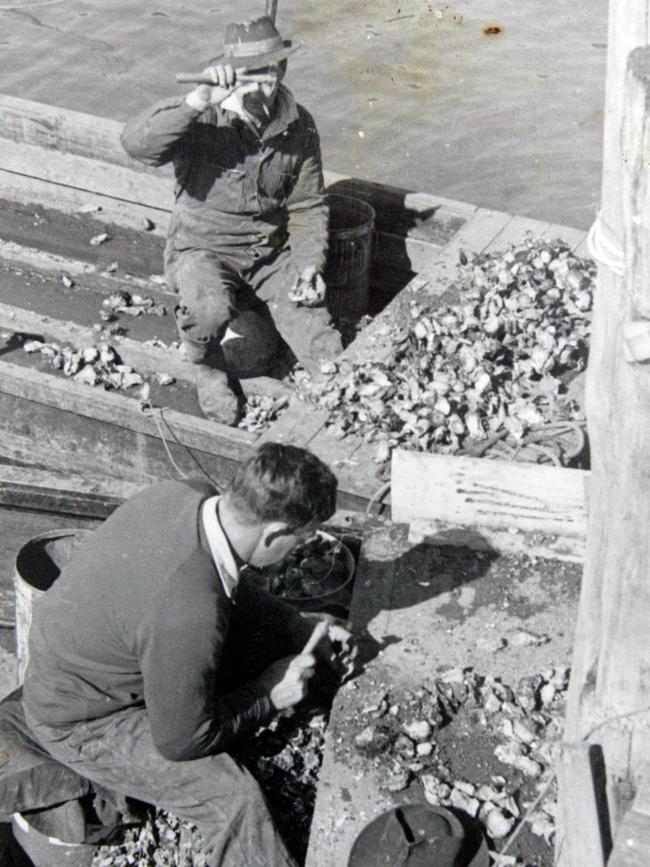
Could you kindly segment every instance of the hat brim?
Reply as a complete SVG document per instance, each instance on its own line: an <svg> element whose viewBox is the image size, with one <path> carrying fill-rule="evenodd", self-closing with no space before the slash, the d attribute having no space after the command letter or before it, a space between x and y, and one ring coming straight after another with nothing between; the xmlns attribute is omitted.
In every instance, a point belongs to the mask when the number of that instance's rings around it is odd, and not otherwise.
<svg viewBox="0 0 650 867"><path fill-rule="evenodd" d="M234 56L223 52L210 61L211 64L228 64L234 69L254 69L258 68L282 61L301 48L301 44L293 44L289 41L285 41L283 48L279 48L271 52L257 55L242 57Z"/></svg>

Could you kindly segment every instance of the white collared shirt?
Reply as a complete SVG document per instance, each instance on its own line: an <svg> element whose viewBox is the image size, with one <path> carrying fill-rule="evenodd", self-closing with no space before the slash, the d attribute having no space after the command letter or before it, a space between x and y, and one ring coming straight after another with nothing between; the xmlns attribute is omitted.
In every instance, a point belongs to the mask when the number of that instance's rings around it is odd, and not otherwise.
<svg viewBox="0 0 650 867"><path fill-rule="evenodd" d="M231 599L239 581L239 571L227 538L218 518L217 507L220 497L216 495L204 501L201 512L201 517L211 554L221 580L225 592L228 598Z"/></svg>

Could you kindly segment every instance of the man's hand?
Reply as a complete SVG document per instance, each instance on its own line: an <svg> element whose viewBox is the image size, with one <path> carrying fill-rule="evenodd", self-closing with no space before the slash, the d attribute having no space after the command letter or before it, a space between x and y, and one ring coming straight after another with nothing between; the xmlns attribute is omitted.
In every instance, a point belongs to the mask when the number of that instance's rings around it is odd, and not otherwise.
<svg viewBox="0 0 650 867"><path fill-rule="evenodd" d="M321 273L315 266L309 266L302 271L288 297L292 302L306 306L314 307L319 306L324 303L326 289L326 285Z"/></svg>
<svg viewBox="0 0 650 867"><path fill-rule="evenodd" d="M307 690L307 682L314 675L315 657L310 653L302 653L298 655L286 657L275 662L258 678L258 682L268 691L270 699L276 710L282 710L292 707L297 704L305 697Z"/></svg>
<svg viewBox="0 0 650 867"><path fill-rule="evenodd" d="M185 101L189 105L197 110L203 111L210 106L219 104L239 88L242 95L257 88L255 83L244 84L238 84L236 73L231 65L224 65L210 66L203 70L202 75L212 80L214 85L201 84L188 94Z"/></svg>
<svg viewBox="0 0 650 867"><path fill-rule="evenodd" d="M358 648L351 632L344 626L343 622L330 615L313 615L305 614L305 618L314 623L321 621L327 622L327 630L313 651L317 659L326 663L338 676L341 682L347 680L354 672Z"/></svg>

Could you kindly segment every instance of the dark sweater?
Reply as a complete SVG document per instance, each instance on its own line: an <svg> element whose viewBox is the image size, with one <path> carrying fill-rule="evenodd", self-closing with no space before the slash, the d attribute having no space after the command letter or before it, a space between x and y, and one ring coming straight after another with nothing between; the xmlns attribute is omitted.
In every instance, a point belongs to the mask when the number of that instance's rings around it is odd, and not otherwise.
<svg viewBox="0 0 650 867"><path fill-rule="evenodd" d="M29 659L24 688L24 703L34 719L47 725L67 727L81 721L102 717L131 706L146 706L154 742L163 755L172 760L189 760L223 750L241 730L252 730L272 712L270 699L258 685L247 685L226 695L216 695L219 668L232 605L225 593L199 520L201 502L216 492L203 482L189 484L173 481L150 486L119 507L75 553L55 583L36 606L29 644Z"/></svg>

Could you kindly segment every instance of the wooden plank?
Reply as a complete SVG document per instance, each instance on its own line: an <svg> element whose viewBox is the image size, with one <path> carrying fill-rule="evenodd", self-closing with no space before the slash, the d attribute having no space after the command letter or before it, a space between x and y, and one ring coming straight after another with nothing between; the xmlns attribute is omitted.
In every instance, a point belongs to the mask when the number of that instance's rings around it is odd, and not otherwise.
<svg viewBox="0 0 650 867"><path fill-rule="evenodd" d="M101 478L93 479L72 474L63 474L35 468L0 464L0 506L7 508L16 508L89 517L105 518L126 499L141 489L140 485L120 480Z"/></svg>
<svg viewBox="0 0 650 867"><path fill-rule="evenodd" d="M154 225L152 232L159 236L166 236L170 220L170 213L167 209L163 210L114 198L108 195L102 195L85 190L3 170L0 165L0 198L28 205L38 205L70 214L76 213L87 205L100 210L93 211L93 218L100 222L141 230L147 219Z"/></svg>
<svg viewBox="0 0 650 867"><path fill-rule="evenodd" d="M7 329L64 343L69 343L78 348L94 346L103 341L92 329L73 322L60 320L0 302L0 328ZM184 382L195 383L197 367L184 361L174 347L161 348L144 344L123 336L115 335L110 338L110 344L118 353L123 362L132 366L141 373L154 374L167 373ZM280 381L264 376L241 379L242 388L246 394L266 395L278 398L288 396L290 390Z"/></svg>
<svg viewBox="0 0 650 867"><path fill-rule="evenodd" d="M13 396L70 412L137 432L158 436L155 419L142 412L137 400L119 394L85 386L48 374L4 362L2 368L3 375L0 381L0 391ZM209 453L241 461L249 452L250 447L256 442L256 436L242 430L225 426L205 419L166 409L163 414L165 426L173 431L173 435L182 445Z"/></svg>
<svg viewBox="0 0 650 867"><path fill-rule="evenodd" d="M604 867L607 853L603 849L603 804L599 802L599 796L595 785L591 754L593 748L587 742L577 744L562 744L556 767L558 783L566 794L563 813L559 816L560 841L555 850L561 850L567 864L594 867Z"/></svg>
<svg viewBox="0 0 650 867"><path fill-rule="evenodd" d="M33 336L40 336L47 340L71 344L76 347L83 348L96 345L103 340L90 328L71 321L64 321L0 302L0 328L8 329ZM193 383L196 377L196 367L183 360L176 349L147 346L130 338L119 335L111 335L109 343L119 355L123 363L130 365L142 373L152 374L161 373L169 374L182 381Z"/></svg>
<svg viewBox="0 0 650 867"><path fill-rule="evenodd" d="M165 211L171 210L173 203L173 186L168 178L148 174L141 171L78 155L27 144L16 147L16 143L8 139L0 138L0 164L4 171L44 180L65 186L141 205L145 205Z"/></svg>
<svg viewBox="0 0 650 867"><path fill-rule="evenodd" d="M512 215L505 212L478 208L471 217L452 238L445 248L445 253L452 251L458 252L462 249L467 253L481 253L494 238L512 219Z"/></svg>
<svg viewBox="0 0 650 867"><path fill-rule="evenodd" d="M42 147L130 168L137 168L140 172L160 173L155 169L149 169L128 156L120 144L120 136L124 124L110 119L6 95L0 93L0 128L3 136L17 143ZM171 169L166 169L167 174L172 175Z"/></svg>
<svg viewBox="0 0 650 867"><path fill-rule="evenodd" d="M375 233L373 248L373 262L384 263L388 266L417 273L431 265L440 254L442 249L440 245L417 239L401 236L397 234L379 231Z"/></svg>
<svg viewBox="0 0 650 867"><path fill-rule="evenodd" d="M162 479L185 477L204 477L205 472L222 483L231 478L242 457L226 457L184 445L181 438L175 439L175 429L161 426L166 438L164 444L156 427L146 433L50 405L0 392L0 450L4 459L14 463L48 469L58 472L114 478L144 485Z"/></svg>
<svg viewBox="0 0 650 867"><path fill-rule="evenodd" d="M419 276L428 281L427 293L436 296L444 293L456 276L461 250L466 254L481 253L504 227L512 220L512 216L504 212L481 209L477 209L473 215L453 237L441 253L430 266L422 270Z"/></svg>
<svg viewBox="0 0 650 867"><path fill-rule="evenodd" d="M608 867L647 867L650 850L650 818L646 814L638 813L635 809L630 809L625 816L616 834L613 851L607 863Z"/></svg>
<svg viewBox="0 0 650 867"><path fill-rule="evenodd" d="M528 218L521 216L514 216L485 248L485 252L506 251L512 245L518 246L524 242L528 237L537 238L542 237L544 231L549 227L549 223Z"/></svg>
<svg viewBox="0 0 650 867"><path fill-rule="evenodd" d="M481 528L486 527L511 529L584 539L586 535L585 485L586 471L504 461L431 454L398 449L393 451L391 468L393 519L398 522L423 521L441 521L452 526Z"/></svg>
<svg viewBox="0 0 650 867"><path fill-rule="evenodd" d="M579 247L588 235L586 230L570 227L559 224L549 224L540 235L543 239L552 241L558 239L564 242L573 250Z"/></svg>
<svg viewBox="0 0 650 867"><path fill-rule="evenodd" d="M328 186L327 192L342 195L348 195L366 201L375 210L375 230L426 242L441 247L448 242L474 211L473 206L462 206L458 211L454 211L435 197L422 193L415 193L383 184L357 179L344 179Z"/></svg>
<svg viewBox="0 0 650 867"><path fill-rule="evenodd" d="M118 274L102 270L94 263L71 258L14 242L0 239L0 261L12 263L20 267L50 272L58 277L62 272L74 278L82 277L84 281L82 288L87 288L97 284L110 293L125 289L148 293L154 296L166 296L169 300L178 296L163 284L154 283L149 279L140 277L120 270Z"/></svg>
<svg viewBox="0 0 650 867"><path fill-rule="evenodd" d="M328 415L299 399L293 399L289 407L278 420L271 425L259 438L258 443L275 442L305 447L309 441L323 426Z"/></svg>

